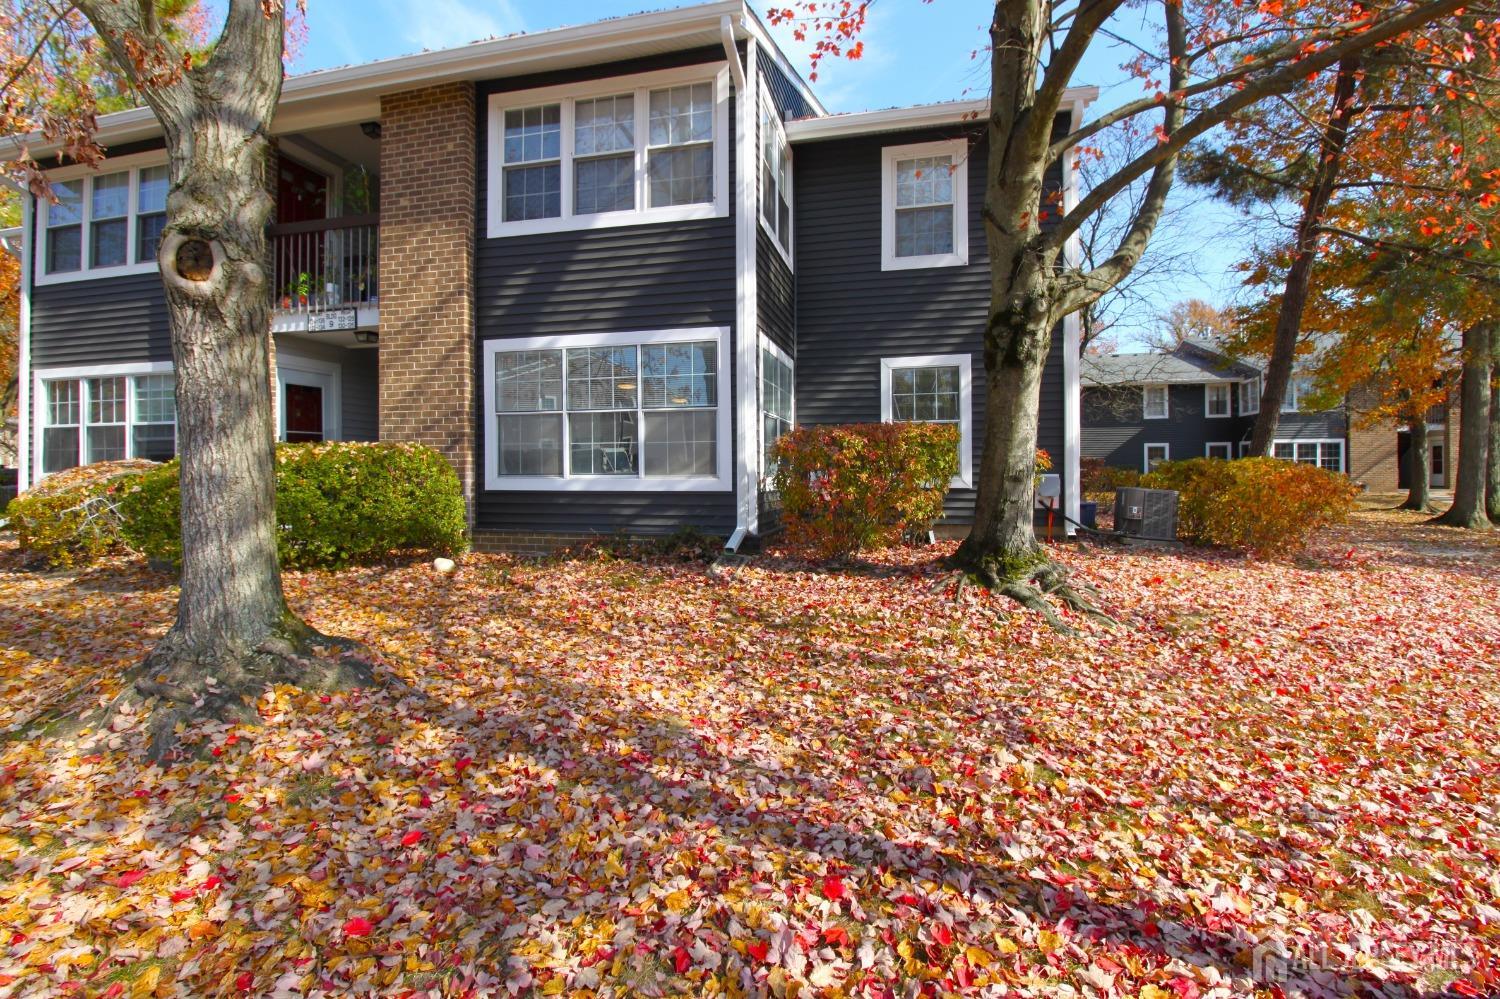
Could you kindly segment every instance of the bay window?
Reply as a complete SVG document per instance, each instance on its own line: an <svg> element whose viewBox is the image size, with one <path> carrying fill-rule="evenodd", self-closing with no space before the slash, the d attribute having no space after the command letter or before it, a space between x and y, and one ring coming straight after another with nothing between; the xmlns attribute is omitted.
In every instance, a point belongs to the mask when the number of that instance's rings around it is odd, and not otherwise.
<svg viewBox="0 0 1500 999"><path fill-rule="evenodd" d="M776 108L767 90L762 86L760 93L761 117L760 122L761 176L759 193L761 213L761 221L786 259L791 263L792 181L792 151Z"/></svg>
<svg viewBox="0 0 1500 999"><path fill-rule="evenodd" d="M44 475L83 464L132 458L166 461L176 453L176 427L174 381L169 364L103 366L94 370L55 369L40 371L35 375L42 427L36 441L36 465Z"/></svg>
<svg viewBox="0 0 1500 999"><path fill-rule="evenodd" d="M729 475L727 332L715 328L650 333L582 335L518 340L490 340L485 345L485 397L489 420L486 433L486 489L577 490L728 489Z"/></svg>
<svg viewBox="0 0 1500 999"><path fill-rule="evenodd" d="M35 279L38 284L152 272L157 268L156 250L166 223L166 199L169 187L168 168L158 162L162 154L139 154L105 161L100 172L81 167L66 168L49 177L55 201L41 200L39 210L42 245Z"/></svg>
<svg viewBox="0 0 1500 999"><path fill-rule="evenodd" d="M582 84L494 95L490 98L488 237L719 216L727 213L728 71L714 67L692 67Z"/></svg>
<svg viewBox="0 0 1500 999"><path fill-rule="evenodd" d="M927 422L951 424L959 429L959 471L952 481L954 487L969 487L972 483L972 421L971 356L966 354L885 358L881 359L881 390L882 422Z"/></svg>

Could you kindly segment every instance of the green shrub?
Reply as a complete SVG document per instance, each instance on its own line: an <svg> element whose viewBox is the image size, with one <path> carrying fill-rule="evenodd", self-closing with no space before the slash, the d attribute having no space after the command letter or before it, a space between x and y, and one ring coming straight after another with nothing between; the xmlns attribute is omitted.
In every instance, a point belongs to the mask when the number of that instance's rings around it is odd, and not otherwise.
<svg viewBox="0 0 1500 999"><path fill-rule="evenodd" d="M1284 555L1300 550L1314 530L1346 519L1359 489L1347 476L1311 465L1271 458L1249 458L1230 461L1201 458L1160 464L1140 481L1147 487L1179 491L1179 536L1192 543L1247 551L1262 558Z"/></svg>
<svg viewBox="0 0 1500 999"><path fill-rule="evenodd" d="M35 487L11 501L4 512L6 520L17 535L20 548L32 561L53 568L71 568L86 565L124 547L118 504L130 481L142 477L155 463L140 461L101 462L49 475Z"/></svg>
<svg viewBox="0 0 1500 999"><path fill-rule="evenodd" d="M959 429L951 425L912 423L802 427L782 437L774 445L775 483L789 540L813 546L825 558L843 557L862 549L896 544L905 534L927 530L941 515L949 482L958 470Z"/></svg>
<svg viewBox="0 0 1500 999"><path fill-rule="evenodd" d="M1107 503L1111 501L1115 491L1120 488L1140 485L1141 473L1134 469L1105 465L1100 458L1083 458L1080 463L1081 492L1087 497L1100 499Z"/></svg>
<svg viewBox="0 0 1500 999"><path fill-rule="evenodd" d="M436 451L416 444L331 442L316 444L278 445L276 456L276 511L279 560L284 568L335 567L382 557L395 550L422 550L451 555L467 548L465 511L459 481L450 464ZM124 496L121 506L126 540L151 558L174 563L180 561L178 464L174 461L149 474Z"/></svg>

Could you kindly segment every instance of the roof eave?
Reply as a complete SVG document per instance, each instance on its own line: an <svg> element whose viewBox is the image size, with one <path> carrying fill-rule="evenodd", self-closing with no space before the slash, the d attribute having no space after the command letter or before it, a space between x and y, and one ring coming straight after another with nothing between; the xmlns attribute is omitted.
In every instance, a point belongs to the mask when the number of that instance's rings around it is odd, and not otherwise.
<svg viewBox="0 0 1500 999"><path fill-rule="evenodd" d="M787 122L786 129L789 142L801 142L912 130L978 121L988 112L989 100L984 98L802 119ZM1061 108L1085 108L1098 98L1098 87L1078 87L1065 91Z"/></svg>

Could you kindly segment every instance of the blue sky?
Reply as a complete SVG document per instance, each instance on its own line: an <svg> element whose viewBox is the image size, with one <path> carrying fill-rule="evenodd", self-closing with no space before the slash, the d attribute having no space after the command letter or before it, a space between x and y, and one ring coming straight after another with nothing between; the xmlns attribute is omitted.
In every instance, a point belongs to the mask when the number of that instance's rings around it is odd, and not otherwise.
<svg viewBox="0 0 1500 999"><path fill-rule="evenodd" d="M984 0L884 0L872 8L865 41L865 56L861 61L825 60L814 88L831 111L853 111L985 95L987 64L978 49L986 40L985 28L992 5ZM490 36L583 23L642 10L684 5L666 0L400 0L314 0L308 6L308 40L291 71L300 72L461 44ZM1227 210L1199 210L1180 215L1169 238L1196 253L1201 265L1172 286L1151 291L1163 310L1178 298L1199 297L1221 304L1236 289L1226 270L1242 252L1239 244L1223 233L1231 219ZM1099 107L1107 108L1138 93L1139 85L1118 69L1126 54L1098 46L1074 82L1103 87ZM796 67L806 74L808 52L783 30L776 33ZM1122 31L1139 36L1140 25L1124 24Z"/></svg>

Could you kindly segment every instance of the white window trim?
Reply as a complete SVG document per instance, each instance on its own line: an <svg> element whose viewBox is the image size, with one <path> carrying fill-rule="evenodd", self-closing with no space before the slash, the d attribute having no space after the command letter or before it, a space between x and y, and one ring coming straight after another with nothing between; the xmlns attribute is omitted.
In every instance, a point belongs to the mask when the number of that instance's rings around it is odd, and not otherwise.
<svg viewBox="0 0 1500 999"><path fill-rule="evenodd" d="M969 147L966 138L882 148L882 205L881 267L882 271L967 265L969 249L968 195L967 190ZM952 253L899 257L895 253L896 163L900 160L942 155L951 156L955 167L952 178L953 183L954 233Z"/></svg>
<svg viewBox="0 0 1500 999"><path fill-rule="evenodd" d="M324 399L324 441L342 440L341 416L342 412L342 367L340 363L307 357L279 348L276 355L276 441L286 442L286 425L285 390L287 372L301 372L329 377L329 388Z"/></svg>
<svg viewBox="0 0 1500 999"><path fill-rule="evenodd" d="M757 386L757 417L756 435L758 462L758 480L764 484L767 476L765 457L766 443L764 439L764 426L765 404L763 392L763 372L758 371ZM760 349L767 351L790 368L793 374L792 406L790 416L790 423L792 430L797 428L796 412L797 398L795 388L796 362L764 333L759 333L758 340ZM758 351L757 362L761 358Z"/></svg>
<svg viewBox="0 0 1500 999"><path fill-rule="evenodd" d="M894 423L891 393L893 369L911 367L958 366L960 379L959 420L960 437L959 450L959 473L950 481L953 488L971 488L973 479L972 469L973 433L972 408L972 356L968 354L945 354L881 358L880 386L881 422Z"/></svg>
<svg viewBox="0 0 1500 999"><path fill-rule="evenodd" d="M486 491L607 492L725 492L733 490L732 467L736 443L731 435L731 409L733 405L730 377L732 364L729 327L705 327L649 331L491 339L483 342L484 458L484 486ZM644 476L644 461L636 476L499 476L498 471L498 435L495 428L495 356L510 351L644 345L708 340L717 340L716 409L717 470L715 476ZM557 410L562 419L562 443L565 465L569 444L567 409Z"/></svg>
<svg viewBox="0 0 1500 999"><path fill-rule="evenodd" d="M1234 447L1233 442L1225 441L1213 441L1205 443L1204 457L1213 458L1212 449L1216 447L1225 449L1227 453L1225 460L1231 460L1234 456Z"/></svg>
<svg viewBox="0 0 1500 999"><path fill-rule="evenodd" d="M1238 457L1243 458L1247 457L1251 446L1251 442L1246 440L1241 440L1238 444Z"/></svg>
<svg viewBox="0 0 1500 999"><path fill-rule="evenodd" d="M1142 404L1143 420L1164 420L1170 418L1171 407L1170 394L1170 386L1163 383L1154 383L1142 385ZM1150 392L1155 389L1161 389L1164 393L1165 401L1164 412L1157 414L1151 414L1148 403Z"/></svg>
<svg viewBox="0 0 1500 999"><path fill-rule="evenodd" d="M766 86L762 84L759 89L760 106L763 111L769 108L769 118L777 132L778 137L788 162L788 183L787 200L791 207L788 219L789 230L785 247L765 216L765 201L769 193L761 182L763 175L762 136L756 137L762 141L756 143L755 161L757 166L757 215L760 227L766 232L770 240L789 267L794 270L793 250L795 238L796 222L795 182L791 167L793 152L778 111ZM757 128L764 126L766 115L757 115Z"/></svg>
<svg viewBox="0 0 1500 999"><path fill-rule="evenodd" d="M1143 444L1143 456L1142 473L1149 473L1151 470L1151 464L1150 453L1152 448L1161 448L1163 451L1163 455L1160 461L1166 462L1171 460L1170 444L1166 442L1151 442Z"/></svg>
<svg viewBox="0 0 1500 999"><path fill-rule="evenodd" d="M727 216L729 203L729 71L726 63L711 64L492 95L488 99L486 233L488 238L700 219ZM715 195L711 203L653 208L648 208L647 155L649 90L704 81L714 85L713 162ZM636 209L632 210L573 216L573 187L574 101L622 94L634 92L636 145L635 150ZM504 112L549 103L560 103L561 217L504 222Z"/></svg>
<svg viewBox="0 0 1500 999"><path fill-rule="evenodd" d="M1204 407L1205 417L1210 419L1229 418L1233 415L1234 397L1234 390L1230 383L1224 382L1212 383L1205 383L1205 394ZM1216 414L1211 411L1211 401L1214 389L1222 389L1226 396L1225 400L1226 404L1225 412Z"/></svg>
<svg viewBox="0 0 1500 999"><path fill-rule="evenodd" d="M1278 445L1291 445L1294 450L1294 457L1290 459L1280 459L1296 461L1295 454L1296 445L1307 444L1314 444L1318 446L1318 458L1317 467L1321 467L1322 453L1324 446L1331 445L1338 445L1340 449L1340 460L1338 472L1346 473L1348 457L1346 441L1342 438L1277 438L1272 441L1269 452L1270 457L1275 457L1275 450Z"/></svg>
<svg viewBox="0 0 1500 999"><path fill-rule="evenodd" d="M143 362L37 369L33 372L32 393L37 416L32 436L33 485L41 481L49 474L44 472L43 453L44 431L48 425L45 411L46 401L45 386L47 382L76 380L80 383L79 394L80 418L78 426L80 466L85 465L88 394L88 379L126 377L126 446L128 455L132 437L130 431L135 424L135 376L174 373L173 362Z"/></svg>
<svg viewBox="0 0 1500 999"><path fill-rule="evenodd" d="M37 253L33 281L37 286L159 272L159 266L156 260L133 263L138 241L138 180L141 169L167 165L167 155L163 150L118 157L103 161L97 169L79 165L47 171L49 180L66 180L87 179L82 195L80 270L48 274L46 263L49 246L49 217L52 206L47 199L38 198ZM104 267L88 267L90 227L92 219L92 178L122 172L128 173L127 248L127 264Z"/></svg>
<svg viewBox="0 0 1500 999"><path fill-rule="evenodd" d="M1239 383L1240 411L1240 416L1258 415L1262 388L1262 381L1259 375L1253 378L1244 380ZM1244 386L1254 386L1247 396Z"/></svg>

